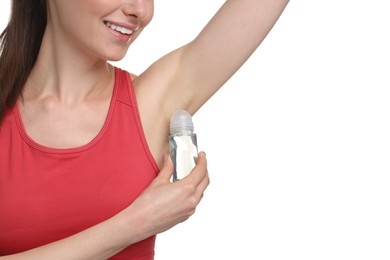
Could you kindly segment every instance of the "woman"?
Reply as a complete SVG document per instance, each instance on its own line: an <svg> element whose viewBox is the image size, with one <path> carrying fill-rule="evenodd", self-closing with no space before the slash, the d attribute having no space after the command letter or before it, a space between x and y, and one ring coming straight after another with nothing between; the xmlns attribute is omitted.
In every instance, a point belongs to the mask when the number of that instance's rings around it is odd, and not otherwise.
<svg viewBox="0 0 390 260"><path fill-rule="evenodd" d="M187 219L193 214L209 183L205 154L200 152L198 163L189 176L171 184L172 163L167 155L167 142L169 118L173 111L183 108L193 114L235 73L261 43L284 9L289 0L228 0L199 35L193 41L161 58L138 77L107 63L124 58L128 48L153 18L153 0L82 0L65 0L29 1L13 0L10 23L1 36L2 48L0 63L0 144L0 251L1 259L134 259L153 259L155 235L164 231Z"/></svg>

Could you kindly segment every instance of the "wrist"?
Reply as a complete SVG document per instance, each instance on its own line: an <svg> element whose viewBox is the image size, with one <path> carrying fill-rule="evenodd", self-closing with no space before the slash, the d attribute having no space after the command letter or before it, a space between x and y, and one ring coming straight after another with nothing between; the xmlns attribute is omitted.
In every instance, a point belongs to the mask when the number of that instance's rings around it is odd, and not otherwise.
<svg viewBox="0 0 390 260"><path fill-rule="evenodd" d="M117 234L118 244L125 247L143 240L154 234L150 234L150 236L145 228L142 213L137 210L134 207L130 206L124 210L114 217L116 222L115 227Z"/></svg>

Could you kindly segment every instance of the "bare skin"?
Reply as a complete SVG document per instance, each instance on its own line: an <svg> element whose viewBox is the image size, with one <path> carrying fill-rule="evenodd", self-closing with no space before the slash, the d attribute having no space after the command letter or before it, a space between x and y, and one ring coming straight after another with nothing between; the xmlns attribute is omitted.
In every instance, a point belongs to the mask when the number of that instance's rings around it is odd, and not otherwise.
<svg viewBox="0 0 390 260"><path fill-rule="evenodd" d="M169 158L161 159L167 151L168 126L170 115L177 109L185 109L194 114L240 67L250 56L264 39L281 14L289 0L228 0L199 35L190 43L177 49L158 60L139 76L132 76L142 122L150 149L161 170L158 176L133 204L108 220L68 238L35 249L11 256L0 257L0 259L106 259L132 244L148 237L165 231L188 218L193 214L209 183L206 158L201 152L198 163L190 175L179 182L173 183L169 181L172 170L172 163ZM40 54L26 85L23 98L19 100L19 108L26 131L32 139L43 145L56 148L78 147L87 144L98 134L105 120L110 102L114 81L114 70L107 60L118 60L124 56L129 46L150 21L153 14L153 0L105 1L101 0L93 2L99 7L89 8L90 0L81 1L73 0L49 0L49 19ZM122 42L112 37L104 21L120 22L136 29L128 42ZM74 6L84 12L77 22L77 10ZM87 30L77 27L85 22ZM67 13L74 14L72 18L67 17ZM171 203L179 198L181 202ZM100 10L109 10L105 14Z"/></svg>

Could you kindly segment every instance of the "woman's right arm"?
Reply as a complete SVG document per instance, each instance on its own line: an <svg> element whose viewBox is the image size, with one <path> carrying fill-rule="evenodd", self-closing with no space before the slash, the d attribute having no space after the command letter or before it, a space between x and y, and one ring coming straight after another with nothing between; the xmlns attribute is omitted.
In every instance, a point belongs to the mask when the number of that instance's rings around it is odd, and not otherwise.
<svg viewBox="0 0 390 260"><path fill-rule="evenodd" d="M67 238L36 248L27 251L12 255L0 257L1 260L25 259L37 259L41 260L48 259L106 259L118 253L130 245L145 239L151 236L165 231L190 217L194 212L203 195L204 190L208 187L209 181L207 170L207 163L204 153L200 153L197 165L193 170L190 175L178 182L172 183L170 182L173 166L169 156L165 156L162 169L157 177L149 186L130 206L111 218L99 224Z"/></svg>

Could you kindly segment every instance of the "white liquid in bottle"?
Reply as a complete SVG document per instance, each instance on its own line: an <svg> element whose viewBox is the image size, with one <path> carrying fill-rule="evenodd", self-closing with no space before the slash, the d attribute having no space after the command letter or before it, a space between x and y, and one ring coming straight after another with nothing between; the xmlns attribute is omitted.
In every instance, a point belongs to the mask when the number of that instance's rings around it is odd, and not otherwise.
<svg viewBox="0 0 390 260"><path fill-rule="evenodd" d="M170 134L169 138L170 154L174 165L173 180L174 181L180 180L189 174L196 164L197 159L198 157L197 140L196 134L194 132L194 128L191 116L187 111L183 110L177 110L172 114L170 124Z"/></svg>

